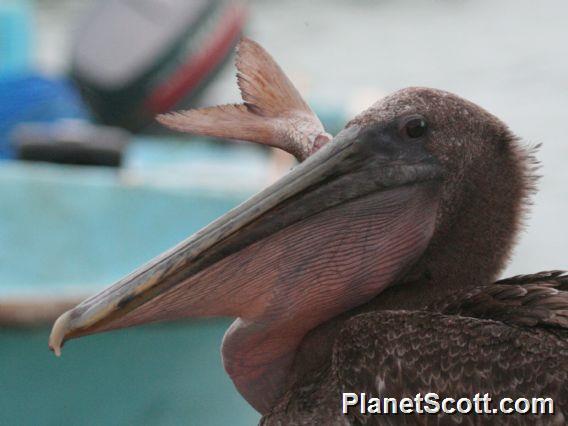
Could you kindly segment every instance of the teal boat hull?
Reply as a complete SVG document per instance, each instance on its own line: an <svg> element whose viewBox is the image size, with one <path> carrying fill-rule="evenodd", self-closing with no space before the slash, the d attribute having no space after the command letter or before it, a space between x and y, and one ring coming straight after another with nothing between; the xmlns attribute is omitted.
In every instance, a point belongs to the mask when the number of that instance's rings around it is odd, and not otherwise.
<svg viewBox="0 0 568 426"><path fill-rule="evenodd" d="M46 343L49 328L23 329L5 329L0 331L0 377L0 423L8 425L189 425L250 425L258 423L259 416L237 393L221 364L219 346L228 321L203 321L149 326L88 337L76 342L69 342L61 358L57 359L47 350Z"/></svg>
<svg viewBox="0 0 568 426"><path fill-rule="evenodd" d="M164 145L141 141L132 147L127 167L120 171L98 168L9 163L0 164L0 197L3 201L0 211L0 314L12 300L40 302L49 305L62 298L83 298L95 293L190 235L249 196L259 188L243 188L238 179L261 183L257 171L267 162L263 154L255 151L225 149L199 144L172 143ZM221 340L231 319L220 319L152 325L91 336L67 342L61 358L56 358L46 347L51 323L18 324L4 323L0 328L0 424L13 425L145 425L255 425L260 417L240 396L223 369L220 352ZM207 170L213 170L214 183L206 176Z"/></svg>

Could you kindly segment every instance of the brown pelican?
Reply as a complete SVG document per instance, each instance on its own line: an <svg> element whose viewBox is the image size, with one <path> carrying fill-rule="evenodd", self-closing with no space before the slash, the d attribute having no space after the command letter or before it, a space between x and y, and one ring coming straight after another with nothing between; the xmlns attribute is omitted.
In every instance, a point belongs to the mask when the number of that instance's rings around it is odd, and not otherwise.
<svg viewBox="0 0 568 426"><path fill-rule="evenodd" d="M401 398L430 392L457 397L489 393L492 398L547 397L554 399L554 414L542 417L511 415L499 418L499 424L564 424L568 413L568 277L561 272L547 272L494 282L508 259L534 186L535 159L502 122L478 106L449 93L425 88L406 88L381 100L352 120L333 140L273 59L258 44L246 39L240 43L237 62L238 81L245 103L190 111L160 117L161 122L178 129L200 134L242 139L279 147L295 155L301 162L283 178L156 259L61 316L54 325L49 346L58 354L64 341L84 335L146 323L190 317L227 316L237 318L222 340L223 364L241 395L263 415L262 424L446 424L450 423L495 424L495 416L435 415L376 416L355 408L342 413L342 397L349 393Z"/></svg>

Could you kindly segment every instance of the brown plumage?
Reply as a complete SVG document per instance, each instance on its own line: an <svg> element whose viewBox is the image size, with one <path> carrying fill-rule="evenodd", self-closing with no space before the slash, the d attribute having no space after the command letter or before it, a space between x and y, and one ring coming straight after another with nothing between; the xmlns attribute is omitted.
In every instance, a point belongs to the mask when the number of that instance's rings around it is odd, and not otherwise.
<svg viewBox="0 0 568 426"><path fill-rule="evenodd" d="M305 338L297 355L286 396L261 423L266 424L352 424L451 424L451 420L463 424L495 424L495 417L479 418L470 416L440 417L430 416L425 420L414 417L357 416L355 411L347 417L337 413L341 392L363 392L376 396L404 397L434 391L442 395L459 397L488 392L494 397L551 396L556 402L557 417L543 419L544 424L564 424L568 405L568 277L559 271L519 276L492 283L507 261L520 229L535 186L537 163L533 149L525 149L501 121L478 107L453 95L429 89L410 88L384 99L348 124L372 124L373 116L387 110L395 117L402 110L417 109L426 117L428 109L445 110L441 116L460 124L442 138L449 143L430 148L446 161L445 201L438 215L438 227L423 257L398 284L368 303L318 327ZM500 424L535 424L535 417L524 415L499 420ZM377 381L385 382L385 387L379 388ZM451 365L455 373L447 374Z"/></svg>
<svg viewBox="0 0 568 426"><path fill-rule="evenodd" d="M341 414L341 392L364 392L373 396L406 397L433 392L457 398L487 392L495 400L502 397L553 397L556 414L541 418L529 415L499 417L499 424L564 424L568 411L568 278L560 272L547 272L494 282L509 258L535 185L534 150L524 148L506 125L483 109L455 95L435 89L407 88L384 98L354 119L330 142L314 115L270 56L254 42L244 40L237 63L241 74L239 81L245 105L234 107L218 107L162 117L161 122L185 131L246 139L279 147L305 160L284 178L126 278L67 312L55 323L49 345L58 353L64 340L88 334L160 320L208 316L233 316L237 318L225 335L222 348L224 366L243 397L263 415L262 424L495 424L495 417L451 416L370 416L357 413Z"/></svg>
<svg viewBox="0 0 568 426"><path fill-rule="evenodd" d="M370 310L366 307L347 315L335 329L326 361L315 368L302 371L277 406L261 421L261 425L356 424L382 425L421 424L461 424L484 425L502 424L525 425L542 424L564 425L568 405L568 276L559 271L554 271L515 277L457 292L420 309L412 310ZM491 395L494 401L500 398L553 397L556 412L554 416L508 415L503 417L462 415L421 417L414 415L381 416L361 415L354 409L347 417L338 413L337 405L342 392L364 392L373 396L399 398L435 392L444 397L471 397L477 393ZM300 361L295 367L302 370Z"/></svg>
<svg viewBox="0 0 568 426"><path fill-rule="evenodd" d="M568 338L568 276L562 271L550 271L529 275L521 275L501 280L490 285L476 287L464 294L460 292L444 301L438 308L443 314L465 316L483 319L493 319L510 325L524 327L538 327Z"/></svg>

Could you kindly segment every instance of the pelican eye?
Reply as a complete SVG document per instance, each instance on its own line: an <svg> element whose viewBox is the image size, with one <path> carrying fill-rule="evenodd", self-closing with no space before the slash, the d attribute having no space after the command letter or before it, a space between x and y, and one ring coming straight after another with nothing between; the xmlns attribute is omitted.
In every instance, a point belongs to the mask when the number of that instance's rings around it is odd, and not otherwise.
<svg viewBox="0 0 568 426"><path fill-rule="evenodd" d="M427 124L424 118L413 118L407 121L404 125L403 129L403 133L409 138L414 139L422 137L426 132L427 128Z"/></svg>

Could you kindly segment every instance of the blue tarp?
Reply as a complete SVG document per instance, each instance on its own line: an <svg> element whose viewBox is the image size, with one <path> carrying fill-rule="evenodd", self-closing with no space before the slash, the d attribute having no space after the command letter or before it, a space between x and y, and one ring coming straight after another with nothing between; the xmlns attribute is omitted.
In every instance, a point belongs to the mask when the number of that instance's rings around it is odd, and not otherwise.
<svg viewBox="0 0 568 426"><path fill-rule="evenodd" d="M21 75L0 77L0 158L12 158L14 153L11 145L10 134L18 124L28 122L52 122L66 118L82 118L87 119L88 114L74 86L67 79L52 79L37 75Z"/></svg>

